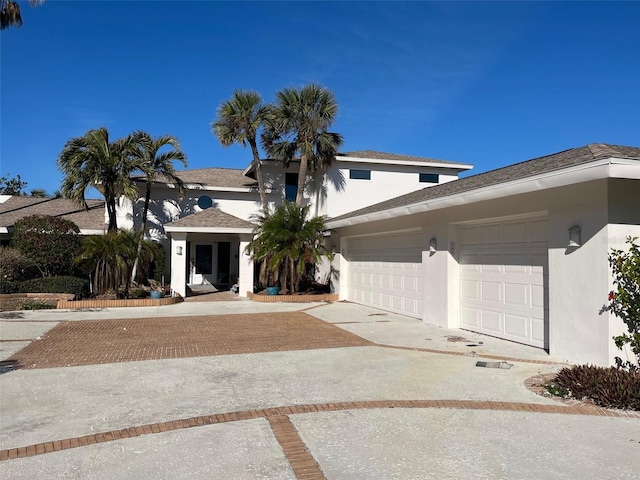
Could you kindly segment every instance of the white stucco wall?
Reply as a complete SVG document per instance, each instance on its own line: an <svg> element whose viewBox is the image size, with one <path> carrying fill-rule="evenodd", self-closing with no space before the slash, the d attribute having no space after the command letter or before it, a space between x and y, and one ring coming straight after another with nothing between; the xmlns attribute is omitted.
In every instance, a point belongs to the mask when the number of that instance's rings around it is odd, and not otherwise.
<svg viewBox="0 0 640 480"><path fill-rule="evenodd" d="M334 217L392 198L435 185L437 183L419 183L419 173L433 173L439 175L439 183L444 183L457 179L457 174L447 169L428 167L371 164L340 161L333 165L324 176L324 189L317 191L313 198L316 214ZM350 169L365 170L371 170L371 180L350 179Z"/></svg>

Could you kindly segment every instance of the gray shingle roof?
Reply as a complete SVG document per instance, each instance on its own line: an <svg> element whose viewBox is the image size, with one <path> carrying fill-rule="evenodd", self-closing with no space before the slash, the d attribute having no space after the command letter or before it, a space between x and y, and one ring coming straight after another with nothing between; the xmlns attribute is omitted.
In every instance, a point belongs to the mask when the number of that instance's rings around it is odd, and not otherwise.
<svg viewBox="0 0 640 480"><path fill-rule="evenodd" d="M104 201L100 200L86 200L89 208L87 211L71 200L60 198L49 198L13 196L0 205L0 227L11 227L19 220L25 217L36 214L60 217L74 222L80 229L93 230L102 230L106 228L105 218Z"/></svg>
<svg viewBox="0 0 640 480"><path fill-rule="evenodd" d="M255 180L242 175L244 170L212 167L206 168L189 170L177 171L176 174L185 184L198 184L204 186L230 188L254 188L257 186ZM167 183L169 180L159 177L156 182ZM136 178L143 178L139 174Z"/></svg>
<svg viewBox="0 0 640 480"><path fill-rule="evenodd" d="M359 151L355 151L351 152L339 153L338 156L357 158L361 158L385 160L395 160L401 162L411 162L434 163L439 163L457 165L461 164L457 162L421 157L389 153L370 150L363 150Z"/></svg>
<svg viewBox="0 0 640 480"><path fill-rule="evenodd" d="M238 228L254 228L252 223L229 214L217 208L209 208L202 211L188 215L182 218L164 225L171 227L187 227Z"/></svg>
<svg viewBox="0 0 640 480"><path fill-rule="evenodd" d="M330 219L330 221L336 221L414 204L512 181L550 172L589 162L611 157L640 160L640 148L596 143L555 153L468 177L416 191Z"/></svg>

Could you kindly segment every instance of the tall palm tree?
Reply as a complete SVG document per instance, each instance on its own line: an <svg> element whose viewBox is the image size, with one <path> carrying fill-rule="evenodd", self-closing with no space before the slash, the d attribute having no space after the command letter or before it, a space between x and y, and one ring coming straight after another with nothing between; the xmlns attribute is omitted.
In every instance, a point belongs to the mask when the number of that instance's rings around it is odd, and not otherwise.
<svg viewBox="0 0 640 480"><path fill-rule="evenodd" d="M174 161L182 162L183 167L187 166L186 156L180 148L178 139L169 135L163 135L154 139L148 133L139 131L133 134L139 144L136 153L139 166L145 177L146 184L145 199L142 214L138 245L138 257L141 250L148 214L152 183L159 178L174 183L178 190L178 199L184 194L184 185L182 181L177 175L173 165ZM136 278L138 262L136 261L132 274L132 279ZM170 147L172 149L159 153L164 147Z"/></svg>
<svg viewBox="0 0 640 480"><path fill-rule="evenodd" d="M252 91L236 90L230 99L222 103L217 110L217 117L211 124L212 133L218 140L222 146L226 147L236 144L240 144L244 147L249 144L253 157L252 162L256 172L256 176L263 213L268 211L265 189L257 143L257 132L264 123L269 109L262 103L262 99L259 93Z"/></svg>
<svg viewBox="0 0 640 480"><path fill-rule="evenodd" d="M19 27L23 25L20 8L16 1L8 0L0 0L0 29L4 30L10 26L14 26ZM35 6L44 3L44 0L29 0L30 6Z"/></svg>
<svg viewBox="0 0 640 480"><path fill-rule="evenodd" d="M286 167L298 156L300 161L296 205L302 206L305 182L308 171L314 171L331 165L344 139L340 134L327 131L334 122L338 111L338 106L334 93L319 84L312 83L298 90L294 88L286 88L276 93L276 102L268 117L262 139L263 146L270 156L281 161Z"/></svg>
<svg viewBox="0 0 640 480"><path fill-rule="evenodd" d="M296 292L300 277L308 263L318 263L323 255L333 258L332 252L325 248L323 233L326 229L325 225L326 217L307 218L309 213L309 205L301 207L292 202L286 202L270 214L256 214L251 218L255 223L253 240L248 244L247 249L253 260L263 262L274 280L281 279L282 288L291 292Z"/></svg>
<svg viewBox="0 0 640 480"><path fill-rule="evenodd" d="M95 130L89 130L84 136L68 140L57 160L58 167L65 176L61 185L61 192L64 197L72 199L85 208L88 208L85 197L86 188L94 187L100 191L104 197L108 215L108 232L117 231L116 200L121 194L130 199L136 198L137 190L135 184L130 177L133 172L140 169L140 161L135 157L138 140L135 135L130 135L121 139L111 142L106 128L103 127Z"/></svg>

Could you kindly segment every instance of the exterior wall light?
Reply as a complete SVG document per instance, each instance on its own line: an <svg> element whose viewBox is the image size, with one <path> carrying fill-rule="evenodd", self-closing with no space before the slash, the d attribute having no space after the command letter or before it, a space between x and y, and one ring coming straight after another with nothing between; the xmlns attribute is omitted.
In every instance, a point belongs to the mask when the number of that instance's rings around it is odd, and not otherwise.
<svg viewBox="0 0 640 480"><path fill-rule="evenodd" d="M178 255L182 255L183 253L183 247L181 246L176 246L176 254Z"/></svg>
<svg viewBox="0 0 640 480"><path fill-rule="evenodd" d="M434 255L436 253L437 249L437 242L436 238L431 238L429 241L429 251L430 255Z"/></svg>
<svg viewBox="0 0 640 480"><path fill-rule="evenodd" d="M569 240L568 247L570 248L581 247L581 230L580 226L574 225L568 229L569 233Z"/></svg>

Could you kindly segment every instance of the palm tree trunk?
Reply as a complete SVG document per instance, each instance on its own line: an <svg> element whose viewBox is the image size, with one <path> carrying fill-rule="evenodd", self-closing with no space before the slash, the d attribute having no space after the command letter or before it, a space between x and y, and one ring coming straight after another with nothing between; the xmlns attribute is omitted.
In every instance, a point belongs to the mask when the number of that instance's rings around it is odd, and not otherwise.
<svg viewBox="0 0 640 480"><path fill-rule="evenodd" d="M296 205L300 207L302 206L304 190L307 170L308 168L308 161L307 156L303 154L301 157L298 175L298 182L296 198Z"/></svg>
<svg viewBox="0 0 640 480"><path fill-rule="evenodd" d="M258 188L262 206L264 213L267 214L268 212L268 204L266 199L266 195L264 182L259 154L256 143L255 139L248 139L249 143L251 147L253 156L253 162L255 166L256 172L256 177L258 184Z"/></svg>
<svg viewBox="0 0 640 480"><path fill-rule="evenodd" d="M108 233L112 232L117 231L117 222L115 202L115 198L112 197L107 199L106 203L108 216Z"/></svg>
<svg viewBox="0 0 640 480"><path fill-rule="evenodd" d="M149 202L150 202L151 186L148 181L146 186L145 201L142 216L138 242L136 258L133 266L131 278L131 282L134 283L137 272L139 260L142 248L142 244L146 227L146 223L147 219Z"/></svg>

